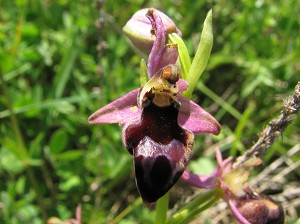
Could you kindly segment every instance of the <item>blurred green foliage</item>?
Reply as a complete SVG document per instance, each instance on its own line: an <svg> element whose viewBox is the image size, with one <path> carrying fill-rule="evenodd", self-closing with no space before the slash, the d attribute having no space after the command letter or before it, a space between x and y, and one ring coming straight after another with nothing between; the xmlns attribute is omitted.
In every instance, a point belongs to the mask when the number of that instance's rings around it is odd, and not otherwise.
<svg viewBox="0 0 300 224"><path fill-rule="evenodd" d="M0 223L41 223L53 216L64 220L75 216L76 205L83 204L82 219L84 223L103 223L111 221L120 213L125 216L119 223L153 223L154 213L140 203L134 180L131 157L122 144L121 128L116 125L90 126L87 122L88 116L98 108L139 86L139 69L140 59L122 33L121 28L136 10L146 7L154 7L163 11L171 17L181 30L191 55L195 54L205 16L209 9L213 8L214 46L208 66L194 94L194 100L214 115L224 127L222 133L218 137L202 136L197 138L192 168L199 172L202 164L210 169L214 161L210 147L218 141L225 155L239 155L256 140L258 131L274 116L279 113L284 97L291 93L299 78L300 62L299 14L300 2L296 0L219 1L165 0L156 1L128 0L103 1L102 7L96 0L16 0L12 1L0 0L0 73L1 78L0 115ZM272 159L286 154L287 150L299 141L299 120L298 118L266 155L266 165ZM186 189L179 184L178 188Z"/></svg>

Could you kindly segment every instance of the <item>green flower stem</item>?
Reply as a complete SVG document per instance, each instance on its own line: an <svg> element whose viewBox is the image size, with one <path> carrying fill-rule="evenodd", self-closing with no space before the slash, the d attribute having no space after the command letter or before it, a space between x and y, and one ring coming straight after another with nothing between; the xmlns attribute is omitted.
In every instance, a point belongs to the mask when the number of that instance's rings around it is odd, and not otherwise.
<svg viewBox="0 0 300 224"><path fill-rule="evenodd" d="M206 67L211 51L213 43L213 39L212 20L212 11L211 9L208 13L204 22L203 31L202 29L201 39L199 44L194 58L192 62L190 70L186 78L186 80L189 84L189 85L188 89L182 94L186 97L191 98L192 94L193 91L201 75Z"/></svg>
<svg viewBox="0 0 300 224"><path fill-rule="evenodd" d="M158 224L165 224L167 220L167 215L169 203L169 192L167 192L164 196L159 199L156 206L156 210L155 223Z"/></svg>
<svg viewBox="0 0 300 224"><path fill-rule="evenodd" d="M213 205L222 197L223 193L221 189L219 188L213 188L215 189L204 190L202 193L189 203L178 211L173 215L172 216L167 223L168 224L184 224L188 223L193 220L203 211L207 209Z"/></svg>

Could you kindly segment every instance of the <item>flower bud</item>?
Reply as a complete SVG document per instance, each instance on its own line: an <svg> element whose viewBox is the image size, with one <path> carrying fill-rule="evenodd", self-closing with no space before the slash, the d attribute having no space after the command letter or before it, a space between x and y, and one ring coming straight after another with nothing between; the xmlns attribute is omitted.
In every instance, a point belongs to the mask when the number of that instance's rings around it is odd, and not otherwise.
<svg viewBox="0 0 300 224"><path fill-rule="evenodd" d="M148 8L145 8L140 10L136 12L126 24L123 28L123 31L136 48L147 55L149 55L149 54L151 50L156 36L151 33L152 27L150 20L146 17L147 11L148 13ZM181 34L180 30L176 27L175 23L166 15L160 11L155 9L155 12L160 16L164 26L164 28L167 34L172 33L176 33L180 35L182 35Z"/></svg>
<svg viewBox="0 0 300 224"><path fill-rule="evenodd" d="M237 208L244 218L248 220L250 223L261 224L283 224L284 222L284 211L281 205L273 200L269 197L264 195L261 195L256 198L252 199L250 199L240 200L237 205Z"/></svg>

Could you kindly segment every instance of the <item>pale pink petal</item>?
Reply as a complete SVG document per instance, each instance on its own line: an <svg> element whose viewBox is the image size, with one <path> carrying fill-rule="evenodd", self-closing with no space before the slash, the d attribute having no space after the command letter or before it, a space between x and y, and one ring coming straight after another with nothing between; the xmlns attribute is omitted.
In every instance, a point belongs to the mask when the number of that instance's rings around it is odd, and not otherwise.
<svg viewBox="0 0 300 224"><path fill-rule="evenodd" d="M135 120L139 118L141 114L141 110L137 105L137 97L139 90L139 88L128 93L124 96L116 100L101 108L91 115L88 120L90 124L105 124L119 123L120 125L124 125L129 122L133 120Z"/></svg>
<svg viewBox="0 0 300 224"><path fill-rule="evenodd" d="M223 158L220 150L219 147L216 147L215 151L216 155L216 159L218 164L218 168L219 166L222 170L223 166Z"/></svg>
<svg viewBox="0 0 300 224"><path fill-rule="evenodd" d="M184 81L186 80L180 79L179 79L177 83L178 83L178 91L180 94L184 91L187 90L188 86L188 82Z"/></svg>
<svg viewBox="0 0 300 224"><path fill-rule="evenodd" d="M194 187L200 188L211 189L215 187L216 187L217 181L218 176L217 178L218 169L216 169L216 170L211 173L213 174L207 175L199 175L193 174L187 171L184 171L181 177L182 180L188 184Z"/></svg>
<svg viewBox="0 0 300 224"><path fill-rule="evenodd" d="M206 133L211 133L216 135L220 133L221 127L217 120L214 117L192 101L184 97L180 96L179 95L178 99L181 104L178 119L179 124L184 128L191 131L195 134Z"/></svg>

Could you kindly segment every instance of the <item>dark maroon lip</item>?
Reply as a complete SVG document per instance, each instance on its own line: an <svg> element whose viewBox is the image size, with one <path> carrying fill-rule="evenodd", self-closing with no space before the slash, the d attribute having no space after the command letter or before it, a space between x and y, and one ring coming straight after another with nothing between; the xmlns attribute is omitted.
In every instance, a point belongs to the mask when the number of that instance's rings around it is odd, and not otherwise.
<svg viewBox="0 0 300 224"><path fill-rule="evenodd" d="M151 102L147 107L143 108L141 118L137 123L131 124L124 130L126 146L128 150L134 157L136 181L137 186L142 198L145 203L152 203L156 201L166 193L178 180L182 174L191 155L193 142L193 133L181 127L178 123L178 109L173 105L165 107L160 107Z"/></svg>
<svg viewBox="0 0 300 224"><path fill-rule="evenodd" d="M153 157L146 158L142 156L139 156L134 158L136 178L136 182L139 191L142 198L145 203L154 203L167 192L168 192L173 185L177 182L184 170L184 168L174 172L174 162L165 155L161 154Z"/></svg>
<svg viewBox="0 0 300 224"><path fill-rule="evenodd" d="M166 107L159 107L152 103L150 103L148 107L144 108L139 123L130 125L126 128L125 133L125 137L128 151L132 154L133 150L145 136L149 136L154 141L161 144L166 145L170 143L174 139L175 139L183 143L185 142L187 137L183 128L179 126L177 119L178 117L178 111L173 105Z"/></svg>

